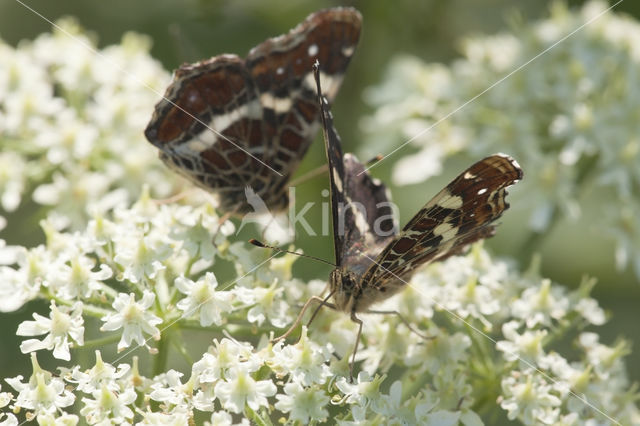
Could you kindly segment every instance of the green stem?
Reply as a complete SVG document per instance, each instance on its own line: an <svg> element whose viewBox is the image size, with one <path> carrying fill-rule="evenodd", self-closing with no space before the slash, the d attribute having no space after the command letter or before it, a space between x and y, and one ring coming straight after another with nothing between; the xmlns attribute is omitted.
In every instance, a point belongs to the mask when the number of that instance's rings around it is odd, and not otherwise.
<svg viewBox="0 0 640 426"><path fill-rule="evenodd" d="M112 343L120 339L121 335L116 333L112 335L107 336L97 339L92 339L88 341L85 341L82 347L84 349L89 349L93 347L99 347L107 345Z"/></svg>
<svg viewBox="0 0 640 426"><path fill-rule="evenodd" d="M261 426L273 426L273 425L268 415L265 410L261 410L260 413L257 413L247 406L245 406L245 414L250 421L254 424Z"/></svg>
<svg viewBox="0 0 640 426"><path fill-rule="evenodd" d="M184 339L172 339L172 345L183 357L188 364L191 365L195 362L194 361L190 354L188 352L186 348L182 343Z"/></svg>
<svg viewBox="0 0 640 426"><path fill-rule="evenodd" d="M171 337L173 333L169 332L170 333L162 333L160 339L157 343L156 347L158 352L153 358L153 376L159 375L164 372L167 364L168 358L168 343L172 340Z"/></svg>

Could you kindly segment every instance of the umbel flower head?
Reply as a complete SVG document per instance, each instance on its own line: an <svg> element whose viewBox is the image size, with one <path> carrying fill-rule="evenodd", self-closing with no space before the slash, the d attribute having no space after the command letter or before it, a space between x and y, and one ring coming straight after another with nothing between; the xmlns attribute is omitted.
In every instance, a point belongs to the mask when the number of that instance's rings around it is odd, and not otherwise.
<svg viewBox="0 0 640 426"><path fill-rule="evenodd" d="M433 337L427 340L410 331L396 316L364 315L363 348L357 357L358 378L350 384L347 362L357 330L346 315L327 310L320 313L317 320L301 331L301 340L272 344L268 340L292 322L298 308L312 292L321 292L323 281L304 282L292 276L293 254L280 257L242 242L228 244L225 228L213 221L201 231L218 235L216 243L201 250L215 254L206 260L190 247L189 225L214 209L207 205L195 208L171 204L157 205L145 196L129 208L118 208L111 214L94 218L83 231L50 233L48 244L25 250L16 263L0 268L0 293L9 294L6 286L21 285L19 295L3 307L14 310L34 298L51 300L49 313L20 324L18 335L46 335L42 340L28 339L19 348L32 356L34 370L28 381L19 376L5 380L17 393L5 393L6 408L24 410L29 416L63 418L82 416L86 423L150 421L154 419L208 419L213 423L241 417L258 422L275 417L301 422L325 421L330 417L340 424L351 424L375 418L384 423L425 423L441 420L478 424L480 412L504 410L507 416L529 424L562 422L579 412L577 420L638 422L640 414L623 363L629 347L623 340L611 347L601 343L596 332L574 332L603 324L605 314L588 295L594 281L586 280L578 290L570 291L540 276L535 267L523 274L508 262L491 258L480 244L468 253L431 266L415 275L406 290L380 308L400 311L409 323ZM74 264L88 265L84 275L93 283L83 291L73 292L51 277ZM114 249L128 237L130 244L162 240L164 249L122 259L122 251ZM60 364L58 375L39 367L35 354L45 351L68 363ZM577 339L579 351L564 356L552 348L560 340ZM204 353L184 336L194 332L212 344ZM99 343L94 362L83 364L79 355ZM236 275L221 283L215 278L230 262ZM168 354L183 355L189 364L177 362ZM158 403L142 406L138 394ZM263 293L277 310L264 307ZM79 411L69 409L75 401ZM91 264L77 259L95 259Z"/></svg>
<svg viewBox="0 0 640 426"><path fill-rule="evenodd" d="M98 51L92 36L83 32L73 19L60 20L52 34L44 34L30 42L22 42L17 50L0 40L0 118L1 149L0 154L0 212L13 212L25 204L25 197L55 210L59 219L72 226L85 223L91 211L105 211L120 203L136 200L144 183L152 185L153 192L160 195L169 193L176 182L158 161L153 149L144 139L142 132L157 96L153 91L162 91L170 76L149 54L150 40L143 36L131 33L124 35L122 43Z"/></svg>
<svg viewBox="0 0 640 426"><path fill-rule="evenodd" d="M492 258L479 244L466 254L430 266L416 275L404 291L379 308L399 311L411 326L432 337L427 340L413 332L395 316L363 315L362 349L356 358L357 378L350 383L348 362L357 330L347 315L324 309L310 326L300 331L300 340L270 341L292 323L302 303L326 287L326 277L304 282L293 273L294 255L281 256L233 239L234 224L222 221L213 206L204 202L189 205L152 200L150 193L162 194L161 187L172 178L155 179L154 155L137 152L148 148L138 133L154 100L128 79L109 73L56 32L15 49L2 45L0 54L10 58L11 71L0 78L17 84L0 84L4 132L17 147L1 154L0 182L3 209L19 208L24 197L51 202L49 217L39 222L47 241L34 247L8 247L0 240L0 312L32 308L34 300L45 301L46 310L23 321L16 332L25 339L14 351L30 357L31 371L4 378L0 394L0 422L10 425L34 419L43 424L270 424L275 422L357 424L477 424L500 415L529 424L551 423L582 424L639 424L638 396L626 373L625 360L631 346L623 339L608 345L597 332L606 315L589 294L594 282L587 279L573 292L540 275L536 264L523 273L508 260ZM166 76L149 56L142 38L130 34L120 45L103 50L140 77ZM21 134L39 142L26 153L21 150ZM71 22L63 27L79 38L89 39ZM560 352L566 341L576 341L575 351ZM59 133L70 128L83 136L64 138ZM37 360L46 358L51 367L43 368ZM52 139L39 135L43 125Z"/></svg>
<svg viewBox="0 0 640 426"><path fill-rule="evenodd" d="M575 220L585 212L598 221L598 229L609 233L600 237L616 240L615 262L620 269L630 264L640 278L640 129L637 115L640 107L640 24L632 18L616 13L605 1L589 1L576 13L570 12L564 2L552 2L550 18L528 26L517 20L512 31L491 36L469 37L461 45L462 57L449 66L424 62L419 58L403 55L392 60L383 83L369 89L366 99L377 110L362 122L370 152L391 152L407 141L412 141L401 150L409 156L390 155L386 161L396 160L393 170L393 182L400 185L421 182L441 172L446 159L455 156L478 158L496 152L506 152L518 159L525 171L534 171L518 186L523 197L513 199L520 207L531 211L527 224L534 233L543 233L562 219Z"/></svg>

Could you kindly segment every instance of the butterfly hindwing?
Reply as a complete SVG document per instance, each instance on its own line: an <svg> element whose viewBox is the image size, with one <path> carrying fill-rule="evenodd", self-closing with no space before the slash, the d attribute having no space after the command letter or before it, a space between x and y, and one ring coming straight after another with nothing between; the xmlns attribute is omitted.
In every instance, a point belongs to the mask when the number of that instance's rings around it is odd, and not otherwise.
<svg viewBox="0 0 640 426"><path fill-rule="evenodd" d="M461 252L468 245L478 240L492 236L495 230L495 222L509 206L505 199L507 193L505 188L522 179L522 171L515 159L503 154L494 154L474 164L457 177L424 206L378 256L363 278L363 286L372 286L378 288L386 286L402 286L419 266L432 261L439 260Z"/></svg>
<svg viewBox="0 0 640 426"><path fill-rule="evenodd" d="M244 197L245 187L250 186L272 211L284 210L288 205L287 185L318 130L318 110L311 66L318 57L322 62L321 74L330 100L334 98L358 41L361 27L361 15L353 8L333 8L314 13L287 34L266 40L251 50L246 59L233 55L222 55L193 64L184 65L177 70L162 100L157 104L152 118L145 131L146 138L159 149L161 158L166 164L196 184L219 195L220 210L243 214L251 210Z"/></svg>

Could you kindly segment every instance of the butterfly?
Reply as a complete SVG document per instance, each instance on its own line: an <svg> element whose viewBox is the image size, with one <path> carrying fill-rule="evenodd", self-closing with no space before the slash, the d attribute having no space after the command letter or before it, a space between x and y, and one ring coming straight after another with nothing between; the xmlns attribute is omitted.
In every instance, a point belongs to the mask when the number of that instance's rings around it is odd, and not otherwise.
<svg viewBox="0 0 640 426"><path fill-rule="evenodd" d="M478 161L465 170L430 200L401 230L397 232L386 188L380 181L371 177L354 155L342 151L340 139L334 126L328 100L322 94L317 64L315 77L329 172L335 258L335 267L329 275L329 293L324 299L316 296L308 300L293 326L279 339L286 338L301 320L304 313L313 302L320 304L312 316L311 321L323 305L349 314L352 321L358 324L358 332L350 366L351 379L363 323L357 314L369 312L371 306L388 298L405 288L412 275L423 265L461 253L471 243L492 236L495 232L495 222L509 206L505 199L507 193L505 188L521 180L523 171L514 159L504 154L495 154Z"/></svg>
<svg viewBox="0 0 640 426"><path fill-rule="evenodd" d="M184 64L175 72L163 98L157 103L152 117L145 131L146 138L160 150L159 156L166 165L195 184L217 195L220 211L241 215L253 211L245 196L245 188L250 187L273 213L288 208L288 183L319 129L319 111L311 68L315 60L323 62L320 72L329 99L334 100L359 39L362 17L354 8L333 8L313 13L287 34L266 40L252 49L245 58L229 54L220 55L194 64Z"/></svg>

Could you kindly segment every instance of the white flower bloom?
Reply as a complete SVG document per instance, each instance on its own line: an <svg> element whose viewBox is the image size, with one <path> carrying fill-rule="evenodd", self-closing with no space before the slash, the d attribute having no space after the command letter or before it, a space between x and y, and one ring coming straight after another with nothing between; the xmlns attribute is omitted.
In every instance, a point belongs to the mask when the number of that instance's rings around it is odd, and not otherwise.
<svg viewBox="0 0 640 426"><path fill-rule="evenodd" d="M0 153L0 205L4 211L9 212L16 210L21 202L25 184L26 176L25 169L26 165L22 157L13 152L5 151Z"/></svg>
<svg viewBox="0 0 640 426"><path fill-rule="evenodd" d="M17 259L18 269L6 266L0 266L0 311L5 312L11 312L17 310L27 302L35 298L38 294L42 285L48 285L47 278L49 271L56 268L52 265L52 256L43 245L28 250L24 249L18 251Z"/></svg>
<svg viewBox="0 0 640 426"><path fill-rule="evenodd" d="M11 212L19 207L25 187L35 187L34 199L71 218L69 224L75 227L84 224L87 218L85 207L114 205L138 194L142 182L151 182L157 192L166 194L171 190L172 174L159 163L140 131L145 125L156 98L155 94L146 87L114 72L77 40L83 40L89 47L95 43L72 20L66 19L56 24L64 30L41 36L31 43L25 41L16 49L0 41L3 60L8 66L0 70L0 132L4 134L9 148L0 157L0 205ZM123 68L158 89L164 86L170 76L148 55L149 43L132 41L142 36L128 35L123 38L122 44L104 49L101 57L116 58Z"/></svg>
<svg viewBox="0 0 640 426"><path fill-rule="evenodd" d="M309 339L307 335L307 327L303 325L300 339L295 345L283 345L281 341L273 347L273 354L272 367L277 371L285 372L290 374L294 380L305 386L308 386L314 383L322 384L331 374L329 367L326 363L330 358L330 353L326 347L320 346Z"/></svg>
<svg viewBox="0 0 640 426"><path fill-rule="evenodd" d="M230 426L234 425L245 426L250 426L250 422L247 418L242 419L240 423L233 423L232 416L228 413L224 411L219 411L212 414L209 422L205 421L205 426Z"/></svg>
<svg viewBox="0 0 640 426"><path fill-rule="evenodd" d="M190 383L184 384L181 381L182 373L174 370L169 370L169 371L154 378L151 387L152 391L148 394L150 398L156 401L165 402L175 406L188 407L191 396L190 389L191 388Z"/></svg>
<svg viewBox="0 0 640 426"><path fill-rule="evenodd" d="M505 397L500 404L508 413L509 420L519 419L526 424L533 424L537 423L548 424L553 424L558 418L561 401L553 392L552 386L548 385L543 378L539 376L532 370L527 370L521 374L514 373L512 376L506 377L502 380L502 386Z"/></svg>
<svg viewBox="0 0 640 426"><path fill-rule="evenodd" d="M612 347L599 343L599 336L595 333L590 332L580 333L579 340L579 344L585 351L589 365L593 367L595 371L602 379L607 380L607 378L612 386L612 377L618 373L625 370L624 363L622 357L630 353L629 344L623 340L618 341L616 345Z"/></svg>
<svg viewBox="0 0 640 426"><path fill-rule="evenodd" d="M514 316L524 320L528 328L534 328L538 325L551 326L552 320L559 321L566 315L569 308L569 300L566 294L564 287L556 286L552 287L550 279L544 279L539 287L532 287L525 290L522 294L520 298L514 301L511 308Z"/></svg>
<svg viewBox="0 0 640 426"><path fill-rule="evenodd" d="M102 281L109 279L112 275L112 269L107 265L101 263L99 271L92 271L96 261L85 256L75 256L69 261L70 265L65 264L60 266L56 272L55 277L51 277L51 284L57 291L60 296L66 299L88 298L94 293L102 289Z"/></svg>
<svg viewBox="0 0 640 426"><path fill-rule="evenodd" d="M102 318L105 323L101 328L102 331L112 331L123 328L122 336L118 344L118 352L130 346L132 341L136 341L140 345L146 345L146 340L143 333L149 334L157 341L160 337L160 332L156 325L162 323L161 319L148 310L153 304L156 296L151 292L145 289L141 301L137 302L133 293L128 294L120 293L112 305L115 311Z"/></svg>
<svg viewBox="0 0 640 426"><path fill-rule="evenodd" d="M51 301L49 318L44 317L36 313L32 314L35 321L25 321L20 324L16 334L20 336L34 336L48 334L43 340L30 339L23 342L20 347L23 353L27 353L43 349L53 350L53 356L59 359L70 360L69 348L71 344L69 338L73 339L81 347L84 343L84 321L82 315L82 302L77 302L71 307L61 307L60 309L56 306L55 301Z"/></svg>
<svg viewBox="0 0 640 426"><path fill-rule="evenodd" d="M14 405L32 411L36 414L51 414L62 408L67 407L73 404L75 400L75 396L68 390L66 390L64 382L39 366L34 352L31 357L33 372L27 383L22 383L22 375L12 378L5 379L15 390L19 392L15 400Z"/></svg>
<svg viewBox="0 0 640 426"><path fill-rule="evenodd" d="M124 235L114 239L116 243L116 254L114 258L116 262L124 267L123 277L134 283L137 283L147 278L154 279L157 273L166 267L161 262L171 255L171 249L167 244L157 241L147 236Z"/></svg>
<svg viewBox="0 0 640 426"><path fill-rule="evenodd" d="M225 338L220 341L214 340L214 346L210 347L208 352L204 354L200 360L194 363L191 369L191 376L196 378L196 384L205 383L214 383L219 379L223 378L229 369L239 366L251 373L258 370L263 363L257 356L253 354L253 348L250 344L239 342Z"/></svg>
<svg viewBox="0 0 640 426"><path fill-rule="evenodd" d="M416 407L415 414L416 418L419 424L429 425L448 426L458 425L460 421L461 413L447 410L436 410L432 411L432 408L427 405L419 405Z"/></svg>
<svg viewBox="0 0 640 426"><path fill-rule="evenodd" d="M249 372L239 366L234 368L230 369L226 379L218 382L215 386L215 395L221 402L223 407L228 410L236 413L240 413L244 411L245 404L255 411L261 407L268 405L267 397L275 395L277 390L276 386L269 380L256 381L250 376Z"/></svg>
<svg viewBox="0 0 640 426"><path fill-rule="evenodd" d="M599 326L605 324L606 320L606 316L605 312L599 305L597 301L591 298L582 297L578 301L574 308L576 312L577 312L591 324Z"/></svg>
<svg viewBox="0 0 640 426"><path fill-rule="evenodd" d="M356 404L363 408L371 406L384 406L385 402L379 390L381 384L386 376L376 376L372 379L366 372L360 372L355 382L350 384L346 377L340 377L336 382L336 387L344 394L339 403Z"/></svg>
<svg viewBox="0 0 640 426"><path fill-rule="evenodd" d="M46 414L39 414L36 419L39 426L76 426L79 422L79 416L72 414L64 413L60 415Z"/></svg>
<svg viewBox="0 0 640 426"><path fill-rule="evenodd" d="M299 382L295 382L287 383L284 387L285 395L280 394L276 395L277 402L275 404L275 408L285 413L289 413L289 421L299 421L303 424L308 424L310 420L324 422L329 414L325 407L329 404L329 399L324 390L313 387L305 388Z"/></svg>
<svg viewBox="0 0 640 426"><path fill-rule="evenodd" d="M189 424L190 418L189 414L186 412L182 412L178 410L174 410L172 413L152 412L146 412L142 414L143 420L135 424L138 426L145 426L149 425L158 426L180 426Z"/></svg>
<svg viewBox="0 0 640 426"><path fill-rule="evenodd" d="M200 323L204 328L213 324L220 326L223 322L223 318L222 314L230 312L234 309L232 302L234 294L229 291L215 291L218 284L215 276L212 272L208 272L196 282L184 277L178 277L175 281L175 286L179 291L187 296L181 300L176 304L177 308L184 312L185 317L190 317L199 315Z"/></svg>
<svg viewBox="0 0 640 426"><path fill-rule="evenodd" d="M19 424L18 420L14 414L10 413L0 413L0 426L18 426Z"/></svg>
<svg viewBox="0 0 640 426"><path fill-rule="evenodd" d="M70 383L76 383L77 389L87 394L91 394L99 390L104 386L114 391L118 391L120 387L118 381L124 377L130 370L130 366L126 364L119 364L117 369L110 364L104 362L100 351L96 349L95 354L96 360L94 366L85 372L81 372L78 367L73 369L67 379Z"/></svg>
<svg viewBox="0 0 640 426"><path fill-rule="evenodd" d="M504 352L504 356L507 361L513 361L521 359L530 363L536 363L544 354L542 343L543 338L547 335L547 330L535 330L533 331L525 330L523 334L516 332L520 325L518 321L510 321L502 326L503 335L509 340L504 340L496 342L496 349Z"/></svg>
<svg viewBox="0 0 640 426"><path fill-rule="evenodd" d="M195 214L181 214L177 216L184 227L174 238L184 241L183 248L193 257L199 256L205 259L213 260L217 250L212 241L212 236L219 232L222 233L222 238L226 237L228 230L228 226L220 225L220 219L212 208L207 203L206 208L206 212L201 210ZM226 221L225 224L232 222Z"/></svg>
<svg viewBox="0 0 640 426"><path fill-rule="evenodd" d="M282 298L285 289L276 281L273 285L267 288L255 287L257 288L247 289L247 291L251 292L255 301L255 305L248 310L247 317L249 322L261 325L268 319L273 326L280 328L284 327L291 322L293 318L289 313L289 306Z"/></svg>
<svg viewBox="0 0 640 426"><path fill-rule="evenodd" d="M37 296L39 289L39 282L31 283L26 280L26 271L22 270L17 270L11 267L5 266L0 266L0 312L12 312L20 309L23 305Z"/></svg>
<svg viewBox="0 0 640 426"><path fill-rule="evenodd" d="M233 423L232 417L229 413L222 411L212 413L211 417L210 422L205 422L205 426L231 426Z"/></svg>
<svg viewBox="0 0 640 426"><path fill-rule="evenodd" d="M83 407L80 412L89 424L108 421L119 424L133 420L134 412L129 406L133 404L137 397L135 390L131 387L123 389L119 392L112 391L105 384L101 388L96 390L91 394L93 398L82 398Z"/></svg>

